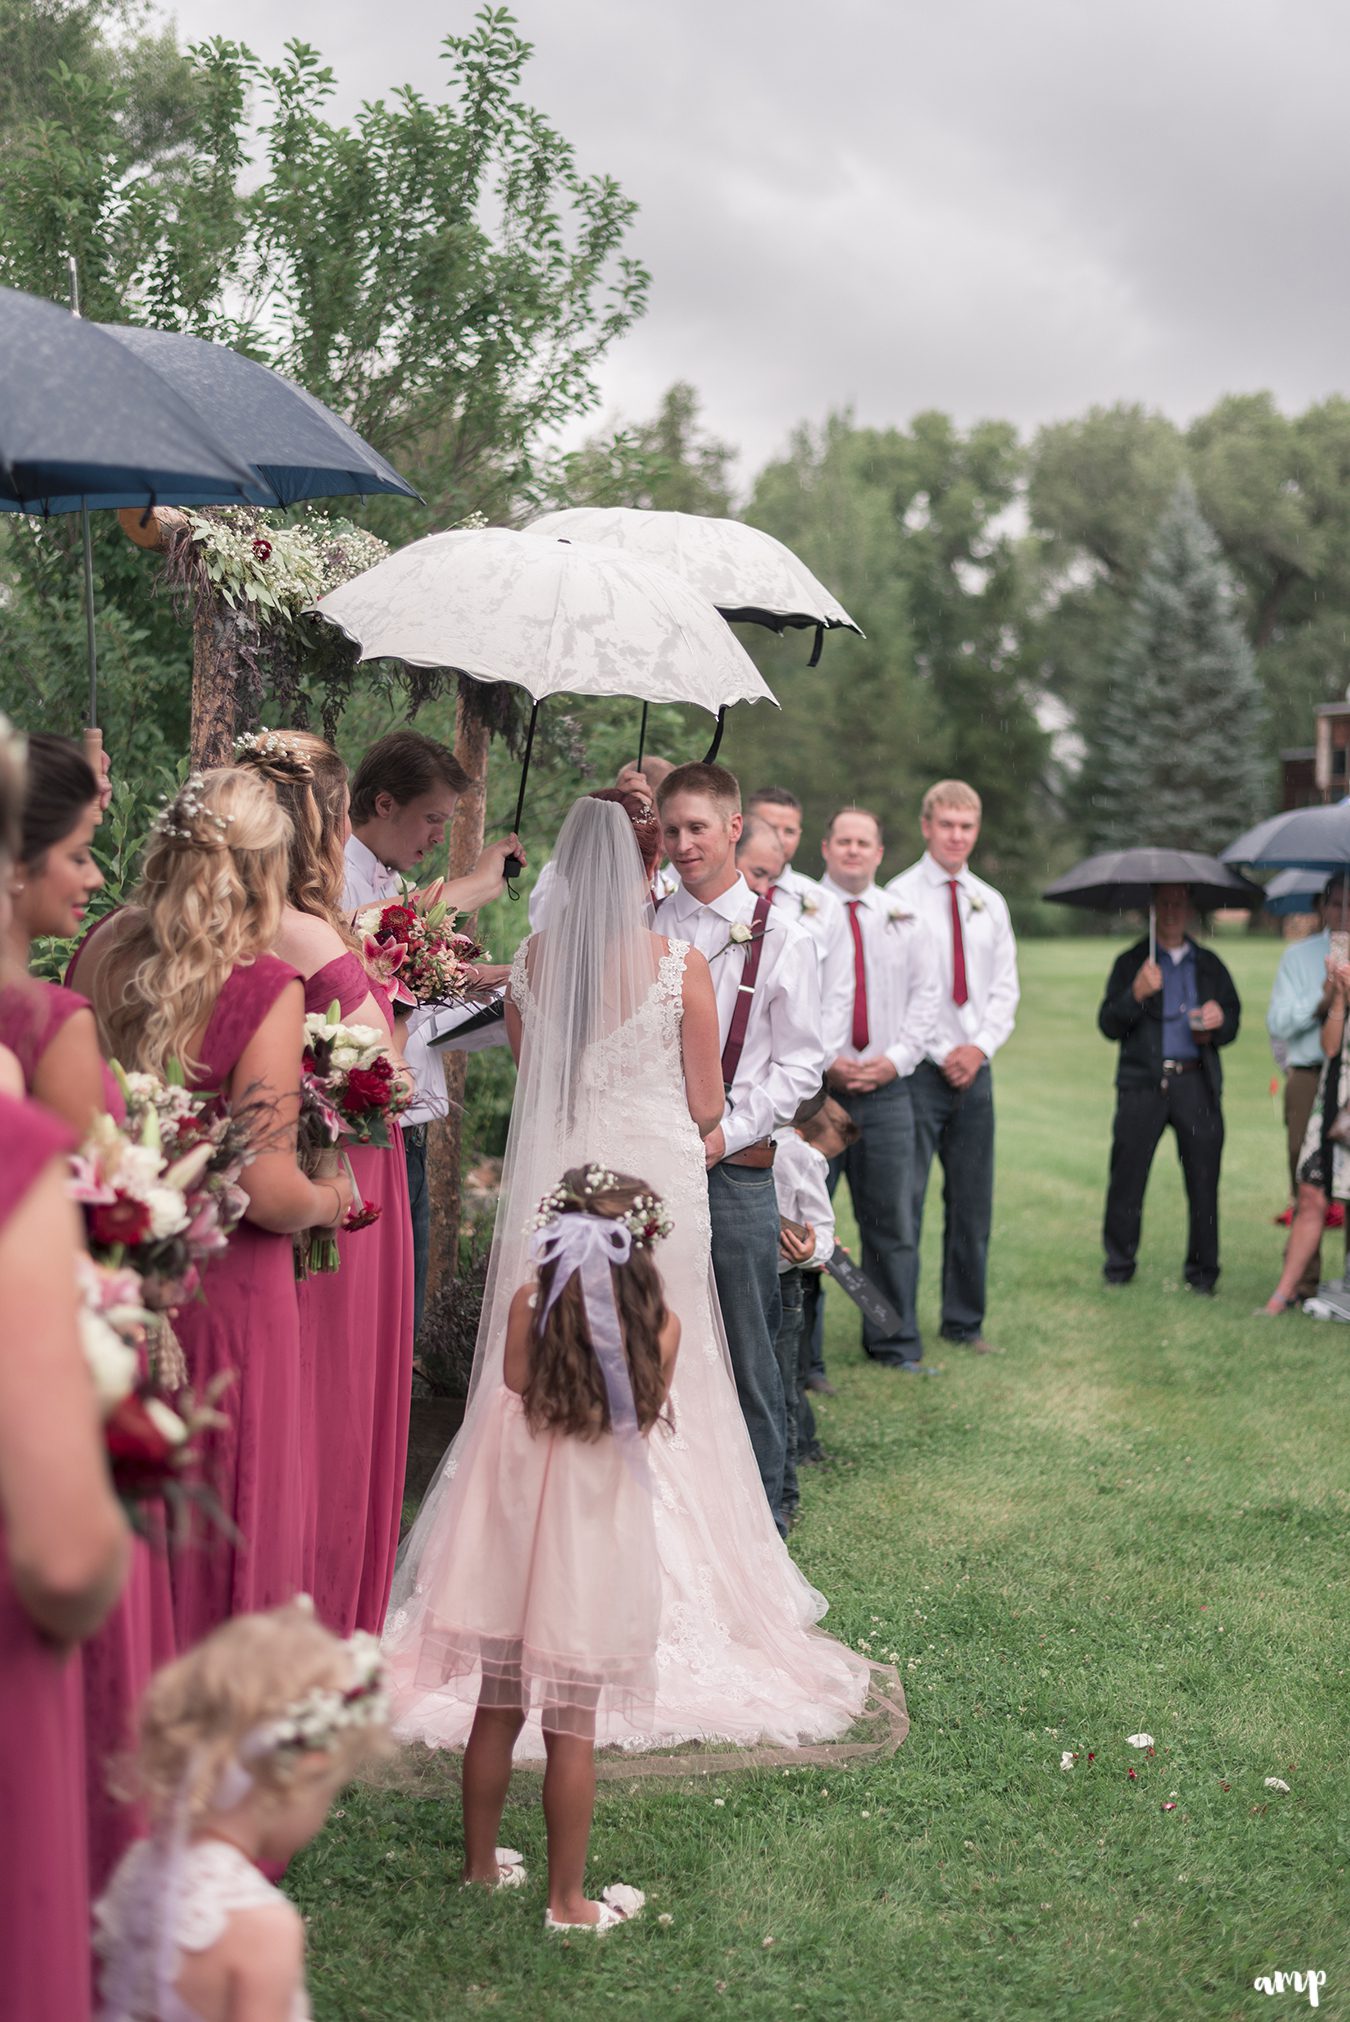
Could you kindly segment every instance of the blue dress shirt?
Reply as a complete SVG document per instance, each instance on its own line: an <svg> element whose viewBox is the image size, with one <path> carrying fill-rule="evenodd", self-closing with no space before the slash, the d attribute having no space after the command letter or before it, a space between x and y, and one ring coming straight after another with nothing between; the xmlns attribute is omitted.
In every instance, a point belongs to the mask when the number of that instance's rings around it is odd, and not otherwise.
<svg viewBox="0 0 1350 2022"><path fill-rule="evenodd" d="M1284 1044L1286 1066L1321 1068L1323 1058L1317 1008L1326 979L1325 965L1330 953L1330 931L1326 929L1285 947L1277 970L1267 1016L1267 1026L1272 1040Z"/></svg>
<svg viewBox="0 0 1350 2022"><path fill-rule="evenodd" d="M1175 959L1172 952L1159 947L1157 958L1163 975L1162 1006L1162 1050L1164 1059L1179 1061L1199 1059L1199 1051L1189 1024L1189 1012L1197 1006L1195 948L1188 939Z"/></svg>

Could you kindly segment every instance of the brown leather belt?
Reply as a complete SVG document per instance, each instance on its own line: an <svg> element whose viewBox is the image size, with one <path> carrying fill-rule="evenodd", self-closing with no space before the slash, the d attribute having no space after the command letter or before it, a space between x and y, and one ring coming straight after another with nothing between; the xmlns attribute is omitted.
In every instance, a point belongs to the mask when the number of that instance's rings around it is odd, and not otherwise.
<svg viewBox="0 0 1350 2022"><path fill-rule="evenodd" d="M1200 1070L1202 1065L1200 1060L1166 1060L1162 1063L1164 1080L1173 1077Z"/></svg>
<svg viewBox="0 0 1350 2022"><path fill-rule="evenodd" d="M762 1169L772 1167L776 1153L776 1145L773 1139L767 1138L758 1141L733 1154L727 1154L721 1163Z"/></svg>

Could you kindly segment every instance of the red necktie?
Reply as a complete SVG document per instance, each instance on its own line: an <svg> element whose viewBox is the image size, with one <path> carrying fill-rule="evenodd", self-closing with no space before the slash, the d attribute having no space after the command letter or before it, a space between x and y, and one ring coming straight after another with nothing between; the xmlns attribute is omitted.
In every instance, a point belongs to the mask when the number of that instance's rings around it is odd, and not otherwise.
<svg viewBox="0 0 1350 2022"><path fill-rule="evenodd" d="M952 999L957 1006L964 1006L968 999L967 975L959 901L959 887L956 879L947 880L950 888L951 898L953 966Z"/></svg>
<svg viewBox="0 0 1350 2022"><path fill-rule="evenodd" d="M861 927L858 915L860 899L846 901L854 947L854 993L851 1042L857 1052L865 1055L870 1041L865 960Z"/></svg>

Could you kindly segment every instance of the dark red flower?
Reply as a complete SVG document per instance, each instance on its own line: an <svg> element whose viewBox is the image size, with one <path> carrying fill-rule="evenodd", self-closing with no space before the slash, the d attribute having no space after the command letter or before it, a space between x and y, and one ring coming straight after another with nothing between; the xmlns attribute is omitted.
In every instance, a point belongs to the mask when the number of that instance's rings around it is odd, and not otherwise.
<svg viewBox="0 0 1350 2022"><path fill-rule="evenodd" d="M371 1068L352 1068L348 1074L346 1088L341 1100L341 1108L347 1115L358 1116L373 1110L383 1110L388 1104L393 1071L382 1056Z"/></svg>
<svg viewBox="0 0 1350 2022"><path fill-rule="evenodd" d="M1135 1769L1131 1768L1127 1771L1128 1780L1137 1780L1137 1773Z"/></svg>
<svg viewBox="0 0 1350 2022"><path fill-rule="evenodd" d="M174 1470L175 1446L154 1422L140 1397L133 1393L119 1403L105 1422L105 1444L115 1481L123 1487L147 1486L167 1478Z"/></svg>
<svg viewBox="0 0 1350 2022"><path fill-rule="evenodd" d="M374 1224L380 1217L382 1210L378 1202L366 1201L360 1209L354 1207L349 1209L344 1217L341 1227L346 1232L358 1231Z"/></svg>
<svg viewBox="0 0 1350 2022"><path fill-rule="evenodd" d="M411 932L416 924L416 915L412 909L395 902L383 909L380 920L379 931L382 935L389 934L399 938Z"/></svg>
<svg viewBox="0 0 1350 2022"><path fill-rule="evenodd" d="M89 1230L92 1241L99 1246L127 1245L133 1246L144 1242L151 1232L152 1220L150 1209L146 1204L119 1192L112 1203L91 1206L88 1210Z"/></svg>
<svg viewBox="0 0 1350 2022"><path fill-rule="evenodd" d="M252 552L259 563L264 564L268 562L272 553L272 543L263 537L256 537L252 543Z"/></svg>

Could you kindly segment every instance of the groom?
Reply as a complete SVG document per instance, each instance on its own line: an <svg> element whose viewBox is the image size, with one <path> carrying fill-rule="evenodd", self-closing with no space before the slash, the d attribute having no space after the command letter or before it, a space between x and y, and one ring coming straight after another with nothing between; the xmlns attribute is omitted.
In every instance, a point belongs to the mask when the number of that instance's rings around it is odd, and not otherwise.
<svg viewBox="0 0 1350 2022"><path fill-rule="evenodd" d="M772 901L772 888L756 895L736 866L736 846L743 828L738 781L721 766L695 763L676 768L663 780L657 795L666 849L682 887L657 908L656 931L696 946L709 961L717 998L726 1106L722 1121L706 1140L714 1273L738 1394L769 1506L779 1522L786 1443L786 1407L775 1347L780 1322L779 1231L772 1136L820 1086L824 1067L816 955L810 937Z"/></svg>

